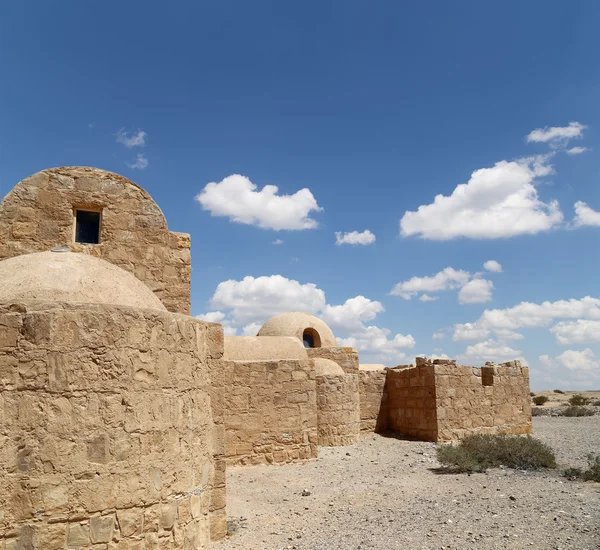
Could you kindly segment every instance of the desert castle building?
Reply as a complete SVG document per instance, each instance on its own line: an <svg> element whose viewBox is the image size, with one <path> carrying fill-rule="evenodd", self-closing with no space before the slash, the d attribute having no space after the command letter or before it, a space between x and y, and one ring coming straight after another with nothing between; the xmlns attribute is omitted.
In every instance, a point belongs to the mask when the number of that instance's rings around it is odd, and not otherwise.
<svg viewBox="0 0 600 550"><path fill-rule="evenodd" d="M531 433L528 369L515 362L481 367L457 366L454 361L418 359L415 366L360 365L357 350L338 346L334 334L319 318L302 312L283 313L267 321L255 337L224 337L222 326L190 317L190 235L169 231L161 210L142 188L120 175L88 167L65 167L41 171L17 184L0 205L0 550L131 549L197 549L226 535L226 468L230 465L285 463L316 458L319 445L352 445L364 432L388 430L429 441L452 441L471 433Z"/></svg>

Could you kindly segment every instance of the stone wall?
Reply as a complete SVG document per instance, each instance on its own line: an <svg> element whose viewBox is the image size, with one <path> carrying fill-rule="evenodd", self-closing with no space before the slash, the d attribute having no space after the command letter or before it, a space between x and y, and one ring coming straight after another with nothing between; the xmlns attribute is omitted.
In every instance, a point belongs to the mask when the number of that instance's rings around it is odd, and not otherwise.
<svg viewBox="0 0 600 550"><path fill-rule="evenodd" d="M66 246L75 252L84 252L104 259L132 273L146 284L161 300L169 311L190 314L190 239L188 234L170 232L160 209L145 190L122 176L101 170L87 167L63 167L40 171L19 183L0 203L0 259L35 252L47 251L58 246ZM83 244L74 242L74 209L101 211L100 244Z"/></svg>
<svg viewBox="0 0 600 550"><path fill-rule="evenodd" d="M383 366L380 368L368 368L360 364L359 371L360 418L361 422L361 432L381 432L387 430L388 410L386 380L386 371Z"/></svg>
<svg viewBox="0 0 600 550"><path fill-rule="evenodd" d="M356 443L360 437L360 410L358 380L358 374L341 374L337 375L316 376L318 435L318 445L329 446L350 445Z"/></svg>
<svg viewBox="0 0 600 550"><path fill-rule="evenodd" d="M387 370L388 416L388 426L390 430L411 437L427 441L437 441L436 401L434 367L430 363L413 367L402 366Z"/></svg>
<svg viewBox="0 0 600 550"><path fill-rule="evenodd" d="M458 366L453 362L435 365L436 400L437 406L438 441L456 440L472 433L489 433L524 434L532 432L529 375L528 369L521 366L518 360L500 365L489 364L482 368Z"/></svg>
<svg viewBox="0 0 600 550"><path fill-rule="evenodd" d="M316 348L306 348L309 358L313 359L320 358L332 360L342 367L345 373L358 373L359 363L357 350L349 347L320 347Z"/></svg>
<svg viewBox="0 0 600 550"><path fill-rule="evenodd" d="M222 429L222 404L211 399L211 373L221 371L222 327L180 315L127 308L59 304L28 306L18 305L0 306L0 549L5 550L56 550L79 548L98 550L196 549L207 545L212 531L213 539L222 536L225 530L224 441L212 437Z"/></svg>
<svg viewBox="0 0 600 550"><path fill-rule="evenodd" d="M259 464L293 462L317 457L317 414L315 373L310 361L306 359L294 359L242 361L224 360L225 382L224 397L227 459L230 464Z"/></svg>

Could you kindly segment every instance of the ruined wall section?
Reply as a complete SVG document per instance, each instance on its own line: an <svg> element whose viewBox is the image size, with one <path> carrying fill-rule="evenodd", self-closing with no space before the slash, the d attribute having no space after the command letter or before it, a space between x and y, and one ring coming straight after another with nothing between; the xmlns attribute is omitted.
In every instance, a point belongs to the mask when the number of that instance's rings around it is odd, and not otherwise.
<svg viewBox="0 0 600 550"><path fill-rule="evenodd" d="M386 430L388 426L388 395L386 383L386 370L382 367L377 369L364 367L362 364L359 368L359 388L360 410L361 432L381 432Z"/></svg>
<svg viewBox="0 0 600 550"><path fill-rule="evenodd" d="M435 370L438 428L438 440L443 441L456 440L475 433L527 434L532 432L529 380L528 368L522 367L518 361L497 365L489 364L482 368L456 365L454 361L446 361L434 365Z"/></svg>
<svg viewBox="0 0 600 550"><path fill-rule="evenodd" d="M325 375L316 377L317 405L318 433L318 445L329 446L352 445L360 439L360 410L358 380L358 374L340 374L338 375Z"/></svg>
<svg viewBox="0 0 600 550"><path fill-rule="evenodd" d="M434 369L433 365L417 361L417 366L411 367L402 366L386 370L387 375L388 411L388 425L389 429L404 435L426 441L436 441L438 434L436 411L436 391Z"/></svg>
<svg viewBox="0 0 600 550"><path fill-rule="evenodd" d="M44 170L20 182L0 203L0 260L28 253L47 251L58 246L68 246L72 251L86 253L102 258L132 273L153 291L169 311L190 314L190 286L191 268L189 235L168 231L164 215L148 193L131 181L116 174L89 167L63 167ZM101 211L100 244L75 243L75 209Z"/></svg>
<svg viewBox="0 0 600 550"><path fill-rule="evenodd" d="M215 428L212 410L219 419L219 405L210 399L210 372L216 371L222 355L222 327L174 314L126 308L51 304L31 306L20 305L0 306L0 547L8 549L51 550L90 548L196 549L208 544L212 524L215 539L224 533L225 494L222 446L211 441Z"/></svg>
<svg viewBox="0 0 600 550"><path fill-rule="evenodd" d="M316 348L306 348L306 351L311 359L321 358L331 360L341 366L345 373L350 373L357 374L359 369L359 364L358 353L356 349L348 347L318 347Z"/></svg>
<svg viewBox="0 0 600 550"><path fill-rule="evenodd" d="M227 460L231 464L263 464L293 462L317 457L317 412L315 372L310 360L305 359L259 360L251 361L235 360L224 360L225 380L224 398Z"/></svg>

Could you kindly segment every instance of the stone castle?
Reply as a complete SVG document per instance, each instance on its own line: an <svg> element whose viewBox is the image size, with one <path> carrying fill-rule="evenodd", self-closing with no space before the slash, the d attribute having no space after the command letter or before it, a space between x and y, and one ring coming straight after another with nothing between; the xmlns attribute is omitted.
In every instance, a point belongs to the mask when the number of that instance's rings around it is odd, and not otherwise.
<svg viewBox="0 0 600 550"><path fill-rule="evenodd" d="M321 445L352 445L363 433L390 431L427 441L453 441L471 433L532 433L528 369L515 362L476 368L456 365L454 361L417 359L415 366L360 365L357 350L338 346L332 331L319 319L306 313L288 312L268 320L255 337L224 337L222 326L190 317L190 235L170 232L161 210L141 187L120 175L89 167L66 167L41 171L17 184L0 205L0 550L113 550L198 549L226 535L226 467L233 465L282 463L316 458Z"/></svg>

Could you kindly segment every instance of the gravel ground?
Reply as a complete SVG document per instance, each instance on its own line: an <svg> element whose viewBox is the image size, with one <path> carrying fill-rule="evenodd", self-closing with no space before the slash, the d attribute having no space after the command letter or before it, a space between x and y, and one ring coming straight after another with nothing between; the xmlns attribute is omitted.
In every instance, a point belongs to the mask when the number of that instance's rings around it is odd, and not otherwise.
<svg viewBox="0 0 600 550"><path fill-rule="evenodd" d="M485 474L461 475L438 474L434 445L369 434L355 446L320 449L320 458L303 464L230 468L228 476L228 509L231 535L226 540L212 545L217 550L289 549L306 550L335 549L399 549L432 550L509 549L600 550L600 483L567 481L556 471L530 473L510 470L494 469ZM573 418L534 417L535 436L550 444L557 452L558 461L567 465L584 466L587 453L600 450L600 418L596 417Z"/></svg>

